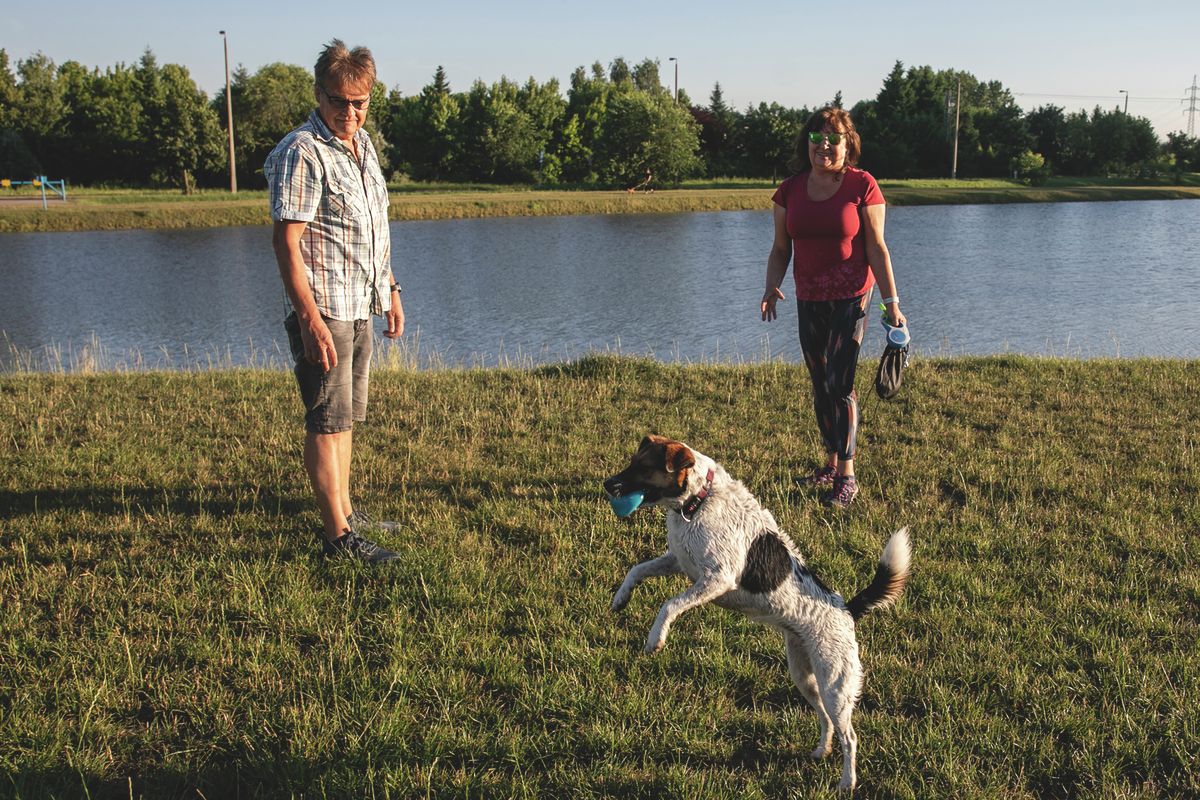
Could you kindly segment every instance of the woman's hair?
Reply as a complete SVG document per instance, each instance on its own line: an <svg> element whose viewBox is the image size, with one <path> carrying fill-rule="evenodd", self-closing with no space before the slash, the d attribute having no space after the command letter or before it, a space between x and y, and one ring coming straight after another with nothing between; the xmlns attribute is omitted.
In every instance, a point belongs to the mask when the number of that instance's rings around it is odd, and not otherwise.
<svg viewBox="0 0 1200 800"><path fill-rule="evenodd" d="M374 85L376 78L376 64L371 52L366 47L357 47L352 50L348 49L341 40L335 38L323 49L315 65L314 71L317 87L324 89L327 81L356 84L366 83L369 91Z"/></svg>
<svg viewBox="0 0 1200 800"><path fill-rule="evenodd" d="M808 153L808 137L810 133L821 132L826 126L846 137L847 152L843 169L857 165L861 152L861 141L849 113L842 108L826 106L813 113L800 132L795 142L793 154L787 165L794 173L806 172L812 169Z"/></svg>

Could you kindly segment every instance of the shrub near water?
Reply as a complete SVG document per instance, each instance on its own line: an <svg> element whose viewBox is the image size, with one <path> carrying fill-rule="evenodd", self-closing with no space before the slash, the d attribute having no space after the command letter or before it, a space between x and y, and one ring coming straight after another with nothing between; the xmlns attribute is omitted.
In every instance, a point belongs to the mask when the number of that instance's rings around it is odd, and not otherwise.
<svg viewBox="0 0 1200 800"><path fill-rule="evenodd" d="M1200 371L1194 361L1075 362L1002 358L917 361L897 402L879 403L863 384L862 494L849 514L826 511L795 478L813 468L818 449L802 366L679 366L596 357L575 364L531 370L380 372L372 380L372 419L356 431L356 495L366 511L404 522L404 532L380 538L405 558L386 570L315 560L317 520L299 465L300 415L290 374L262 371L101 375L10 375L0 379L0 496L7 521L0 566L0 794L16 797L833 797L841 761L808 762L818 723L788 679L780 636L711 605L683 615L659 657L640 651L659 604L687 585L681 578L649 580L620 616L606 609L627 567L664 548L662 513L648 508L620 522L604 502L599 481L620 468L646 431L679 437L721 461L775 513L823 580L846 594L864 587L888 533L903 524L913 526L915 576L897 610L869 617L858 631L868 680L858 715L860 795L867 797L1182 797L1200 794L1200 735L1194 701L1200 691L1198 451Z"/></svg>

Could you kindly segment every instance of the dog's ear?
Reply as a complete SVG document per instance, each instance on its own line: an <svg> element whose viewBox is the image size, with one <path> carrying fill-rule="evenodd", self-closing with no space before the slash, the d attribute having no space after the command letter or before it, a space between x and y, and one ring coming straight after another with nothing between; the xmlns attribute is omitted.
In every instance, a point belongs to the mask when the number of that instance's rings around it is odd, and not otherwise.
<svg viewBox="0 0 1200 800"><path fill-rule="evenodd" d="M639 447L640 450L656 445L663 445L670 441L670 440L664 437L653 434L648 434L642 441Z"/></svg>
<svg viewBox="0 0 1200 800"><path fill-rule="evenodd" d="M676 473L688 468L694 466L695 462L694 456L690 449L681 443L675 442L670 442L666 445L665 454L666 469L668 473Z"/></svg>

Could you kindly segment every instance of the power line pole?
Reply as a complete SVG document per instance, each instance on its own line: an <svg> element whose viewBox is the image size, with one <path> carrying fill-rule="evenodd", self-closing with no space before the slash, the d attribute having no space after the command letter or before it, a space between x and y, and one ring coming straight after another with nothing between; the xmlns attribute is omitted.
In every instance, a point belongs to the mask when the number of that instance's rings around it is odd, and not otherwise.
<svg viewBox="0 0 1200 800"><path fill-rule="evenodd" d="M237 188L235 162L234 139L229 65L227 35L222 29L219 33L223 38L225 63L226 97L229 159L230 181L230 193L237 193Z"/></svg>
<svg viewBox="0 0 1200 800"><path fill-rule="evenodd" d="M1198 98L1197 93L1200 89L1197 85L1197 75L1194 74L1192 85L1184 90L1190 93L1190 97L1181 102L1190 102L1187 134L1189 138L1195 136L1195 117L1197 110L1197 106Z"/></svg>
<svg viewBox="0 0 1200 800"><path fill-rule="evenodd" d="M958 146L961 97L961 78L958 78L957 95L955 105L955 124L953 150L952 171L951 178L956 180L957 166Z"/></svg>

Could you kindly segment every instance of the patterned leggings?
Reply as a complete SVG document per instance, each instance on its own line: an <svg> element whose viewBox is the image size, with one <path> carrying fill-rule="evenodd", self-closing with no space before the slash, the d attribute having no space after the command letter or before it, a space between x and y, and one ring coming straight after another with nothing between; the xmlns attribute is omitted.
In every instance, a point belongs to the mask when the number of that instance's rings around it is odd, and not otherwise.
<svg viewBox="0 0 1200 800"><path fill-rule="evenodd" d="M854 383L859 352L865 330L866 306L869 294L853 298L827 301L798 301L799 337L806 364L813 384L814 408L820 433L826 453L836 453L841 461L854 459L859 413Z"/></svg>

